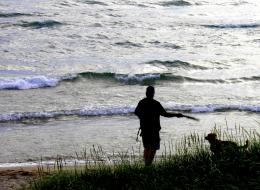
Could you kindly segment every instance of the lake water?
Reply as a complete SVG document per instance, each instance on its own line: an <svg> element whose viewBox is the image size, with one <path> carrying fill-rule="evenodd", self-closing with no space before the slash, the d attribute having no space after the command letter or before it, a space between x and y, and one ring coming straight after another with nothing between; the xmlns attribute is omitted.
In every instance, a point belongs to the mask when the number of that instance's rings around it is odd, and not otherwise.
<svg viewBox="0 0 260 190"><path fill-rule="evenodd" d="M182 112L200 118L200 123L184 119L162 119L162 141L179 140L182 136L195 132L203 134L211 131L215 124L224 125L228 121L231 128L239 124L245 128L260 131L259 121L260 101L260 2L253 0L186 0L165 0L160 1L150 0L37 0L1 0L0 5L0 158L0 166L9 166L37 162L41 159L48 161L55 159L58 154L69 159L75 153L96 145L102 146L107 153L124 151L131 149L140 150L140 143L135 141L139 122L133 112L139 100L145 96L146 85L154 85L156 90L155 99L159 100L168 111Z"/></svg>

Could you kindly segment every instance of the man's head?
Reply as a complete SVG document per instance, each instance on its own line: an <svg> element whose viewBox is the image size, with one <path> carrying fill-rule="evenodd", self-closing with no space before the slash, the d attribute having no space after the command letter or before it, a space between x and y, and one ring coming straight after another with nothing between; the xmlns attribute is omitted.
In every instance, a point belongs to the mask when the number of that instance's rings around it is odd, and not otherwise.
<svg viewBox="0 0 260 190"><path fill-rule="evenodd" d="M153 98L154 96L155 91L153 86L148 86L146 90L146 94L147 98Z"/></svg>

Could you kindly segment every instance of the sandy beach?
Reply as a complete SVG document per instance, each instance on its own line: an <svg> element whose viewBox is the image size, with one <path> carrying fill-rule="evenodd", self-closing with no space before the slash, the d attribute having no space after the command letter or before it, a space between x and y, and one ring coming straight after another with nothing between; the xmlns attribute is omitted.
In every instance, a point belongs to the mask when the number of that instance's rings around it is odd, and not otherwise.
<svg viewBox="0 0 260 190"><path fill-rule="evenodd" d="M39 175L37 169L37 167L22 167L24 168L18 167L13 167L11 168L0 168L0 190L7 190L20 189L25 186L29 184L32 180L37 178Z"/></svg>

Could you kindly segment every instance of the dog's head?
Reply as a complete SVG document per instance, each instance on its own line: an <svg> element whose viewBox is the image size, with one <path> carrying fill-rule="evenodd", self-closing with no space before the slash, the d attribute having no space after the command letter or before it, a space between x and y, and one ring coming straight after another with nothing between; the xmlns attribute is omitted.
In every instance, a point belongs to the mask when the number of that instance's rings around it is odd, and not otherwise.
<svg viewBox="0 0 260 190"><path fill-rule="evenodd" d="M214 133L210 133L204 138L209 141L213 141L217 139L217 135Z"/></svg>

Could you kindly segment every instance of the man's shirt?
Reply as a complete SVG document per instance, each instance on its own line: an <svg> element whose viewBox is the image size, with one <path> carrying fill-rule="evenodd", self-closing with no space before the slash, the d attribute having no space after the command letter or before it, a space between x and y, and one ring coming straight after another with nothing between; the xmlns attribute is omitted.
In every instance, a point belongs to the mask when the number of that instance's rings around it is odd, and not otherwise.
<svg viewBox="0 0 260 190"><path fill-rule="evenodd" d="M152 132L156 132L160 131L161 128L160 123L160 115L164 115L166 112L165 110L159 102L151 98L143 98L138 104L135 110L135 114L139 117L140 121L140 126L142 130L142 132L146 132L148 133Z"/></svg>

